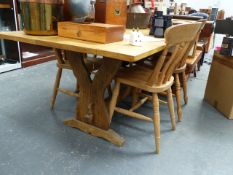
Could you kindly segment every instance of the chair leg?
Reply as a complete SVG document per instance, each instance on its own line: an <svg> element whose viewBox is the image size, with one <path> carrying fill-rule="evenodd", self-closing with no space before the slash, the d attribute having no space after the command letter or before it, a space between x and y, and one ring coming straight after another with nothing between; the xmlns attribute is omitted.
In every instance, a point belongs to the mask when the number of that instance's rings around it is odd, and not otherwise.
<svg viewBox="0 0 233 175"><path fill-rule="evenodd" d="M170 87L168 91L167 90L168 104L169 110L171 121L173 131L174 130L176 129L176 122L174 108L174 103L173 102L172 91Z"/></svg>
<svg viewBox="0 0 233 175"><path fill-rule="evenodd" d="M193 72L194 74L195 79L197 76L196 65Z"/></svg>
<svg viewBox="0 0 233 175"><path fill-rule="evenodd" d="M116 108L117 99L119 94L120 88L120 83L116 81L116 82L113 92L111 100L109 106L109 110L110 122L111 120L114 112L115 106Z"/></svg>
<svg viewBox="0 0 233 175"><path fill-rule="evenodd" d="M123 92L121 89L120 96L118 98L118 102L122 101L123 100L128 96L129 96L130 92L131 94L132 88L131 86L127 86L125 90Z"/></svg>
<svg viewBox="0 0 233 175"><path fill-rule="evenodd" d="M159 154L160 150L160 118L159 105L159 101L158 96L155 92L153 95L153 104L154 116L153 120L154 126L154 131L155 141L156 149L156 153Z"/></svg>
<svg viewBox="0 0 233 175"><path fill-rule="evenodd" d="M54 85L53 94L51 98L50 107L52 110L55 104L56 98L58 91L60 83L60 81L62 74L62 68L58 68L58 69L55 82Z"/></svg>
<svg viewBox="0 0 233 175"><path fill-rule="evenodd" d="M188 100L187 89L187 82L185 72L182 72L182 80L183 84L182 82L183 86L183 96L186 106L188 104Z"/></svg>
<svg viewBox="0 0 233 175"><path fill-rule="evenodd" d="M139 92L137 88L133 88L132 91L132 98L131 107L135 106L138 101L139 93Z"/></svg>
<svg viewBox="0 0 233 175"><path fill-rule="evenodd" d="M206 48L205 50L205 45L203 48L203 52L202 56L200 60L200 66L202 66L204 61L205 55L206 50L205 52Z"/></svg>
<svg viewBox="0 0 233 175"><path fill-rule="evenodd" d="M181 102L181 98L180 89L181 91L180 85L179 74L175 74L175 93L176 97L177 107L178 120L179 122L182 121L182 115Z"/></svg>
<svg viewBox="0 0 233 175"><path fill-rule="evenodd" d="M78 93L79 91L79 84L77 80L76 84L76 88L75 93Z"/></svg>
<svg viewBox="0 0 233 175"><path fill-rule="evenodd" d="M112 96L112 92L111 83L107 88L108 94L110 98Z"/></svg>
<svg viewBox="0 0 233 175"><path fill-rule="evenodd" d="M197 64L197 70L200 71L201 64L199 59L199 62Z"/></svg>

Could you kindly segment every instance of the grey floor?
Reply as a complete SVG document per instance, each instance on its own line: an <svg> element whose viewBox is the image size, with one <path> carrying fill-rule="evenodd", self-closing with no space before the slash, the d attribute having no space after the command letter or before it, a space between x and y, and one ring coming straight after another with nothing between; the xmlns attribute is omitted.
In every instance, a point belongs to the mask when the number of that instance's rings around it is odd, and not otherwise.
<svg viewBox="0 0 233 175"><path fill-rule="evenodd" d="M75 104L75 98L60 94L57 99L56 107L53 112L49 108L49 103L56 71L55 62L50 62L29 68L0 74L0 175L76 175L80 174L85 175L93 174L98 175L151 175L155 174L160 175L228 175L233 174L233 121L230 121L225 118L213 108L203 101L204 93L210 65L204 64L200 73L198 71L198 78L191 78L188 83L189 85L189 104L183 107L184 118L182 123L177 123L177 130L172 132L166 105L161 107L161 155L154 154L153 124L127 118L118 114L115 115L111 127L114 129L126 139L125 145L120 148L113 145L101 139L93 137L77 130L63 125L62 121L67 118L74 116ZM72 73L68 71L64 73L62 84L63 87L74 89L75 85ZM147 103L144 107L140 109L141 112L151 114L152 110L151 104ZM121 104L127 106L128 102Z"/></svg>

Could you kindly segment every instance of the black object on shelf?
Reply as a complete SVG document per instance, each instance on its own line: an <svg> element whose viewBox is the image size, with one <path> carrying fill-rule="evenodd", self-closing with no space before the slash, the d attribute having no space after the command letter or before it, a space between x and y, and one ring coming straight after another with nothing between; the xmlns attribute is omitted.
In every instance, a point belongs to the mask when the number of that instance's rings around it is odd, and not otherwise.
<svg viewBox="0 0 233 175"><path fill-rule="evenodd" d="M233 50L232 52L233 48L233 38L229 37L224 37L223 40L220 52L221 55L232 56L233 56Z"/></svg>
<svg viewBox="0 0 233 175"><path fill-rule="evenodd" d="M165 32L168 27L172 26L172 16L168 15L163 15L163 12L161 11L156 11L156 12L153 18L152 19L152 25L150 31L150 35L152 35L159 38L163 38Z"/></svg>
<svg viewBox="0 0 233 175"><path fill-rule="evenodd" d="M214 31L216 34L226 34L232 36L233 36L233 20L228 19L226 20L216 20L216 25Z"/></svg>

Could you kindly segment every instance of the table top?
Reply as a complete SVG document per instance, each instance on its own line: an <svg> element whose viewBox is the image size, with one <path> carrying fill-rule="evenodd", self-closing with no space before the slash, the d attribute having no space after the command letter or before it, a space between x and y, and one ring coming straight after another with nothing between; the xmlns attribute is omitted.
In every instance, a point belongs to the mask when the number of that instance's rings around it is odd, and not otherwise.
<svg viewBox="0 0 233 175"><path fill-rule="evenodd" d="M191 22L191 24L196 22L198 22L194 20L182 19L172 19L172 22L174 25L179 24L190 24Z"/></svg>
<svg viewBox="0 0 233 175"><path fill-rule="evenodd" d="M172 19L172 22L174 25L179 24L190 24L198 22L197 20L193 20L183 19ZM207 24L212 24L215 22L213 21L206 21Z"/></svg>
<svg viewBox="0 0 233 175"><path fill-rule="evenodd" d="M9 32L0 32L0 38L10 40L28 43L31 44L49 47L71 51L94 54L103 56L124 61L133 62L137 61L154 54L164 49L165 47L165 43L164 39L156 38L147 36L141 47L135 46L130 45L128 40L124 38L124 41L117 42L106 44L97 43L73 39L56 36L37 36L27 35L22 31L13 31Z"/></svg>

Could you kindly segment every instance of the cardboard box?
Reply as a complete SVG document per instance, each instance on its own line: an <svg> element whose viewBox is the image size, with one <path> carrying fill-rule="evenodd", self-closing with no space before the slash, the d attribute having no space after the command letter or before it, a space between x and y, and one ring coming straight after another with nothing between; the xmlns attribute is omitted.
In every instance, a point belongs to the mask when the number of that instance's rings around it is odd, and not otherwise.
<svg viewBox="0 0 233 175"><path fill-rule="evenodd" d="M102 43L109 43L121 41L123 40L124 32L124 26L120 25L114 25L98 23L83 24L72 22L59 22L58 25L58 36L70 38L73 38L82 40L95 42Z"/></svg>
<svg viewBox="0 0 233 175"><path fill-rule="evenodd" d="M225 115L228 119L233 119L233 57L220 55L218 52L215 52L209 75L209 76L206 89L205 94L204 100L208 102L209 104L213 106L219 111Z"/></svg>

